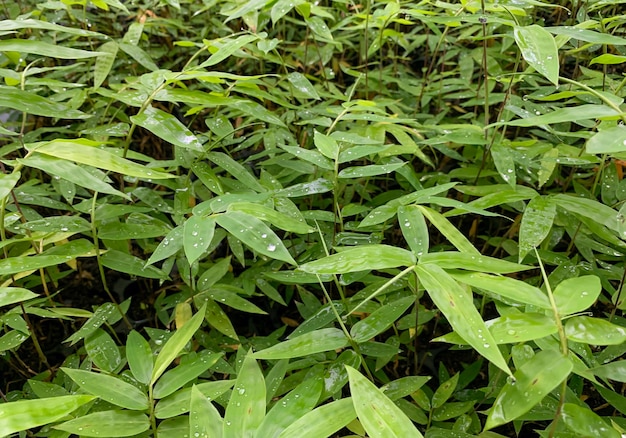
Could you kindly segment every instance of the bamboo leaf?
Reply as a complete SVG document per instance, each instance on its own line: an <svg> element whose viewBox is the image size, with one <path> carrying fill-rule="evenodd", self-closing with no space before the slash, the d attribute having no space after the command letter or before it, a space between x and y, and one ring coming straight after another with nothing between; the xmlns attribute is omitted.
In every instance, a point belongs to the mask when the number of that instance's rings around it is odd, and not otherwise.
<svg viewBox="0 0 626 438"><path fill-rule="evenodd" d="M556 213L556 206L552 199L548 197L537 196L529 201L522 217L519 234L519 261L521 262L528 252L540 245L550 232Z"/></svg>
<svg viewBox="0 0 626 438"><path fill-rule="evenodd" d="M558 85L559 67L558 49L553 36L546 30L538 25L531 25L529 26L518 26L514 27L514 37L517 44L521 51L522 55L526 62L555 85Z"/></svg>
<svg viewBox="0 0 626 438"><path fill-rule="evenodd" d="M585 276L567 279L558 284L554 291L554 297L559 313L563 316L587 310L598 298L602 290L602 286L599 277L592 275Z"/></svg>
<svg viewBox="0 0 626 438"><path fill-rule="evenodd" d="M567 378L573 367L573 363L556 350L545 350L538 353L522 365L506 383L499 393L489 414L485 426L485 431L511 421L521 416L540 403L542 399L560 384L563 380Z"/></svg>
<svg viewBox="0 0 626 438"><path fill-rule="evenodd" d="M174 359L176 359L185 346L192 338L202 323L204 319L206 311L206 306L203 306L183 327L178 329L168 340L159 353L155 362L150 383L154 384L164 372Z"/></svg>
<svg viewBox="0 0 626 438"><path fill-rule="evenodd" d="M63 367L62 370L66 374L83 390L115 405L128 409L141 411L148 408L148 399L147 395L136 387L116 377L78 369L71 369Z"/></svg>
<svg viewBox="0 0 626 438"><path fill-rule="evenodd" d="M462 288L449 274L436 264L426 264L420 263L416 268L417 275L433 301L445 316L450 324L459 335L478 352L499 368L509 374L511 373L495 341L474 305L471 293Z"/></svg>
<svg viewBox="0 0 626 438"><path fill-rule="evenodd" d="M214 218L219 225L256 252L270 258L284 261L293 265L297 264L279 237L266 225L260 220L255 217L245 213L237 211L229 211Z"/></svg>
<svg viewBox="0 0 626 438"><path fill-rule="evenodd" d="M418 206L402 206L397 211L399 224L404 237L415 256L419 258L424 254L428 252L429 244L429 231L424 216Z"/></svg>
<svg viewBox="0 0 626 438"><path fill-rule="evenodd" d="M350 366L346 366L349 377L351 395L355 410L360 421L370 437L375 438L411 438L410 437L421 438L422 434L417 430L409 418L378 388L356 370Z"/></svg>
<svg viewBox="0 0 626 438"><path fill-rule="evenodd" d="M24 400L0 404L0 436L6 436L57 421L68 415L83 405L92 401L95 397L88 395L70 395L66 396L54 397L30 400Z"/></svg>
<svg viewBox="0 0 626 438"><path fill-rule="evenodd" d="M115 437L124 437L136 435L146 431L150 428L150 424L148 416L145 413L122 410L108 410L106 411L94 412L54 426L55 429L62 430L77 435L87 437L96 437L100 436Z"/></svg>
<svg viewBox="0 0 626 438"><path fill-rule="evenodd" d="M266 412L266 389L263 375L256 361L251 354L247 354L240 369L228 404L225 412L223 426L223 434L224 438L234 438L253 437L255 432L262 422Z"/></svg>
<svg viewBox="0 0 626 438"><path fill-rule="evenodd" d="M269 348L253 353L252 356L259 359L265 359L269 360L284 359L310 355L322 352L335 350L346 347L349 343L345 335L341 330L333 328L326 328L306 333L290 340L281 342Z"/></svg>
<svg viewBox="0 0 626 438"><path fill-rule="evenodd" d="M401 248L384 245L367 245L349 249L302 265L298 268L306 273L325 274L338 274L350 272L378 270L383 269L393 268L401 266L410 266L416 263L415 255L411 252Z"/></svg>
<svg viewBox="0 0 626 438"><path fill-rule="evenodd" d="M626 343L626 328L602 319L585 316L576 316L567 320L565 327L565 333L568 339L575 342L584 343L592 345L620 345Z"/></svg>
<svg viewBox="0 0 626 438"><path fill-rule="evenodd" d="M356 418L356 413L351 396L331 402L319 407L301 417L285 429L279 436L279 438L290 438L294 437L305 438L328 437L331 436Z"/></svg>
<svg viewBox="0 0 626 438"><path fill-rule="evenodd" d="M32 54L62 59L79 59L102 56L108 54L103 52L94 52L71 48L63 46L52 44L39 40L13 39L0 40L0 52L5 52L9 51Z"/></svg>
<svg viewBox="0 0 626 438"><path fill-rule="evenodd" d="M153 353L148 342L136 331L132 330L127 337L126 348L126 357L131 371L136 380L147 385L151 379L154 362Z"/></svg>
<svg viewBox="0 0 626 438"><path fill-rule="evenodd" d="M186 149L190 149L197 152L204 152L203 146L195 135L184 125L172 115L152 106L148 106L144 111L130 118L132 122L146 129L162 139L176 146Z"/></svg>
<svg viewBox="0 0 626 438"><path fill-rule="evenodd" d="M199 216L194 215L185 221L183 235L183 245L186 256L190 265L191 265L201 257L207 250L213 238L215 229L215 220L209 217Z"/></svg>

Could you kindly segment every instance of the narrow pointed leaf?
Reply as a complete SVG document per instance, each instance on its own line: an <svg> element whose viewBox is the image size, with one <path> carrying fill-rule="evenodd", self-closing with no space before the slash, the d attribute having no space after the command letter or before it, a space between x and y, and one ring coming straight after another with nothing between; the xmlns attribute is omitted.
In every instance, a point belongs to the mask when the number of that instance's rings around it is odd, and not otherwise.
<svg viewBox="0 0 626 438"><path fill-rule="evenodd" d="M266 389L263 375L256 361L251 354L247 354L244 360L238 375L228 404L225 411L223 427L223 434L224 438L235 438L254 437L255 432L263 420L266 412Z"/></svg>
<svg viewBox="0 0 626 438"><path fill-rule="evenodd" d="M71 395L65 396L28 400L17 401L9 403L0 403L0 436L6 436L57 421L66 416L81 406L93 400L95 397L88 395Z"/></svg>
<svg viewBox="0 0 626 438"><path fill-rule="evenodd" d="M144 384L148 384L151 379L154 361L152 351L149 344L137 331L133 330L128 335L126 346L126 356L131 371L136 380Z"/></svg>
<svg viewBox="0 0 626 438"><path fill-rule="evenodd" d="M91 116L78 110L73 109L63 103L51 100L34 93L12 87L0 87L0 107L6 107L30 114L53 118L63 117L65 119L85 119Z"/></svg>
<svg viewBox="0 0 626 438"><path fill-rule="evenodd" d="M195 379L215 364L221 358L221 353L215 353L208 350L203 350L198 353L191 353L194 360L189 360L164 373L154 386L153 393L154 397L160 399L168 396L184 386L188 383Z"/></svg>
<svg viewBox="0 0 626 438"><path fill-rule="evenodd" d="M307 224L304 220L300 220L292 217L261 204L243 202L230 204L228 208L229 210L238 211L251 215L263 221L268 222L274 226L283 230L300 234L311 233L315 231L315 229Z"/></svg>
<svg viewBox="0 0 626 438"><path fill-rule="evenodd" d="M226 154L219 152L209 152L206 157L215 164L230 174L236 179L250 189L256 192L261 193L266 192L266 190L250 172L239 163Z"/></svg>
<svg viewBox="0 0 626 438"><path fill-rule="evenodd" d="M307 263L298 268L306 273L325 274L337 274L360 271L367 271L393 268L401 266L410 266L416 263L416 256L411 252L401 248L384 245L367 245L345 250L327 257Z"/></svg>
<svg viewBox="0 0 626 438"><path fill-rule="evenodd" d="M565 403L562 408L561 417L567 428L577 434L577 436L586 437L620 438L622 435L615 429L611 427L598 415L588 408L572 403Z"/></svg>
<svg viewBox="0 0 626 438"><path fill-rule="evenodd" d="M193 215L184 223L183 242L184 251L190 265L199 259L207 250L213 238L215 227L215 220L209 217L199 216Z"/></svg>
<svg viewBox="0 0 626 438"><path fill-rule="evenodd" d="M146 263L146 266L167 258L173 255L183 247L183 240L184 226L178 226L168 233L159 244Z"/></svg>
<svg viewBox="0 0 626 438"><path fill-rule="evenodd" d="M211 401L194 385L191 390L189 417L189 437L200 438L222 438L223 419Z"/></svg>
<svg viewBox="0 0 626 438"><path fill-rule="evenodd" d="M0 200L4 199L5 197L9 195L18 182L22 174L18 171L9 174L1 173L0 176Z"/></svg>
<svg viewBox="0 0 626 438"><path fill-rule="evenodd" d="M346 168L340 171L337 178L361 178L379 175L382 175L390 173L398 169L407 163L401 162L403 163L394 163L382 165L366 165Z"/></svg>
<svg viewBox="0 0 626 438"><path fill-rule="evenodd" d="M311 411L316 405L323 389L323 379L314 377L306 379L294 389L275 403L275 404L265 417L256 434L257 438L266 437L276 437L286 428Z"/></svg>
<svg viewBox="0 0 626 438"><path fill-rule="evenodd" d="M568 339L575 342L584 343L592 345L620 345L626 342L626 328L619 325L614 324L602 319L585 316L576 316L567 320L565 327L565 333Z"/></svg>
<svg viewBox="0 0 626 438"><path fill-rule="evenodd" d="M101 436L114 437L124 437L136 435L146 431L150 428L150 424L148 416L145 413L122 410L109 410L105 411L95 412L60 424L53 427L56 429L68 432L83 437L97 437Z"/></svg>
<svg viewBox="0 0 626 438"><path fill-rule="evenodd" d="M58 158L65 159L130 176L151 179L159 179L174 178L175 176L167 173L148 169L144 166L113 154L103 149L96 147L96 145L86 140L81 139L79 140L54 140L37 147L37 152Z"/></svg>
<svg viewBox="0 0 626 438"><path fill-rule="evenodd" d="M600 295L602 288L600 280L597 276L590 275L567 279L558 284L554 291L554 297L558 310L561 315L568 315L586 310L593 305Z"/></svg>
<svg viewBox="0 0 626 438"><path fill-rule="evenodd" d="M155 416L159 419L164 419L179 416L189 411L191 399L191 388L183 388L175 392L171 395L159 401L155 408ZM225 393L233 386L235 380L218 380L205 382L194 385L207 399L213 400Z"/></svg>
<svg viewBox="0 0 626 438"><path fill-rule="evenodd" d="M137 115L130 118L132 122L146 129L162 139L174 145L182 148L189 149L199 152L204 152L204 148L196 136L174 116L150 105L144 111Z"/></svg>
<svg viewBox="0 0 626 438"><path fill-rule="evenodd" d="M24 288L14 287L0 287L0 307L20 302L26 301L30 299L38 297L39 295L34 293L29 290Z"/></svg>
<svg viewBox="0 0 626 438"><path fill-rule="evenodd" d="M519 234L519 260L521 261L529 251L539 246L549 233L556 215L556 206L552 199L548 197L537 196L529 201L522 217Z"/></svg>
<svg viewBox="0 0 626 438"><path fill-rule="evenodd" d="M483 289L506 298L520 303L533 305L545 309L552 309L547 295L538 288L527 283L510 277L492 275L480 272L463 272L459 271L451 274L455 279L476 288Z"/></svg>
<svg viewBox="0 0 626 438"><path fill-rule="evenodd" d="M295 437L304 438L308 438L329 437L344 427L356 418L356 413L351 396L321 406L306 414L301 417L284 430L279 436L279 438L291 438Z"/></svg>
<svg viewBox="0 0 626 438"><path fill-rule="evenodd" d="M269 348L253 353L252 356L259 359L266 359L270 360L281 359L287 359L297 357L310 355L322 352L335 350L346 347L349 343L345 335L341 330L334 328L327 328L309 332L290 340L281 342Z"/></svg>
<svg viewBox="0 0 626 438"><path fill-rule="evenodd" d="M24 159L18 159L19 162L27 166L37 168L44 171L50 175L60 177L75 184L97 192L116 195L130 200L130 196L120 191L115 189L109 184L88 171L82 167L67 160L46 155L40 154L33 154Z"/></svg>
<svg viewBox="0 0 626 438"><path fill-rule="evenodd" d="M522 365L514 374L514 379L509 379L499 393L486 421L485 430L488 430L511 421L521 416L540 403L542 399L565 380L573 368L573 363L556 350L545 350L538 353Z"/></svg>
<svg viewBox="0 0 626 438"><path fill-rule="evenodd" d="M358 343L366 342L389 328L411 305L415 303L415 297L409 296L397 300L392 302L383 304L381 307L365 318L353 325L350 331L351 337Z"/></svg>
<svg viewBox="0 0 626 438"><path fill-rule="evenodd" d="M103 54L96 58L94 70L94 90L97 90L103 83L106 79L114 63L118 48L117 42L109 41L100 46L99 51Z"/></svg>
<svg viewBox="0 0 626 438"><path fill-rule="evenodd" d="M323 134L316 130L314 134L314 143L316 147L323 155L332 160L338 159L339 150L339 146L336 140L333 138L324 134Z"/></svg>
<svg viewBox="0 0 626 438"><path fill-rule="evenodd" d="M316 90L309 80L301 73L297 72L293 72L289 74L288 73L287 78L290 83L299 94L307 98L312 99L319 100L320 97Z"/></svg>
<svg viewBox="0 0 626 438"><path fill-rule="evenodd" d="M523 57L536 71L544 76L554 85L558 85L559 67L558 49L554 38L549 32L539 25L532 25L528 26L516 26L514 29L514 37L517 44L521 51Z"/></svg>
<svg viewBox="0 0 626 438"><path fill-rule="evenodd" d="M613 154L626 151L626 127L622 125L618 125L607 129L604 129L595 134L587 141L586 148L586 152L590 154Z"/></svg>
<svg viewBox="0 0 626 438"><path fill-rule="evenodd" d="M428 207L418 205L417 207L423 214L460 252L477 255L481 254L468 239L445 217L438 212Z"/></svg>
<svg viewBox="0 0 626 438"><path fill-rule="evenodd" d="M486 326L474 304L471 293L462 288L453 278L436 264L419 264L416 269L419 279L433 301L445 316L450 324L461 337L478 352L499 368L509 374L511 373L493 337Z"/></svg>
<svg viewBox="0 0 626 438"><path fill-rule="evenodd" d="M154 384L172 362L180 353L186 345L192 338L202 323L204 319L206 311L206 306L203 306L184 326L176 331L168 340L159 353L155 362L150 383Z"/></svg>
<svg viewBox="0 0 626 438"><path fill-rule="evenodd" d="M353 404L358 417L361 423L370 437L375 438L421 438L422 434L417 430L409 418L379 389L365 377L352 367L346 366L349 378L350 388Z"/></svg>
<svg viewBox="0 0 626 438"><path fill-rule="evenodd" d="M284 261L293 265L297 264L279 237L264 223L255 217L245 213L237 211L229 211L225 213L215 217L216 222L231 234L256 252L270 258Z"/></svg>
<svg viewBox="0 0 626 438"><path fill-rule="evenodd" d="M424 216L421 211L417 206L401 206L397 212L401 230L404 237L413 253L419 258L422 255L428 252L429 244L429 231Z"/></svg>
<svg viewBox="0 0 626 438"><path fill-rule="evenodd" d="M0 52L12 51L16 52L33 54L62 59L78 59L96 57L107 54L100 52L94 52L71 48L48 43L40 40L14 39L0 40Z"/></svg>
<svg viewBox="0 0 626 438"><path fill-rule="evenodd" d="M438 252L425 254L420 259L421 264L435 264L445 269L463 269L471 271L486 272L501 274L511 273L531 269L532 267L510 262L503 260L481 255L476 255L458 252Z"/></svg>
<svg viewBox="0 0 626 438"><path fill-rule="evenodd" d="M148 400L147 395L136 387L116 377L77 369L62 368L63 372L69 376L73 381L85 391L113 404L131 410L144 410L148 408Z"/></svg>

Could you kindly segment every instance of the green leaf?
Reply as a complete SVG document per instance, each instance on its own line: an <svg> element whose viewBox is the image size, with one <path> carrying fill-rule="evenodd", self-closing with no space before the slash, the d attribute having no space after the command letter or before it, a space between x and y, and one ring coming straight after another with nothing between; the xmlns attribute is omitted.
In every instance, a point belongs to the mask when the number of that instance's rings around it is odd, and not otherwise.
<svg viewBox="0 0 626 438"><path fill-rule="evenodd" d="M184 251L190 265L191 265L201 257L207 250L213 238L215 229L215 220L209 217L199 216L193 215L184 223L183 242Z"/></svg>
<svg viewBox="0 0 626 438"><path fill-rule="evenodd" d="M338 274L350 272L378 270L398 267L401 266L410 266L416 263L415 255L411 252L401 248L385 245L366 245L348 249L335 254L302 265L298 268L306 273L325 274Z"/></svg>
<svg viewBox="0 0 626 438"><path fill-rule="evenodd" d="M161 419L175 417L185 413L190 409L191 396L192 388L182 388L171 395L159 401L155 408L155 417ZM205 399L216 399L229 390L234 385L234 380L218 380L214 381L205 382L194 385L205 397Z"/></svg>
<svg viewBox="0 0 626 438"><path fill-rule="evenodd" d="M34 293L29 290L24 288L14 287L0 287L0 307L29 300L30 299L38 297L39 295Z"/></svg>
<svg viewBox="0 0 626 438"><path fill-rule="evenodd" d="M100 46L99 50L102 54L96 58L94 70L94 91L100 87L106 79L110 72L115 60L115 58L119 48L116 42L112 41L108 41Z"/></svg>
<svg viewBox="0 0 626 438"><path fill-rule="evenodd" d="M222 308L210 298L206 297L207 312L206 317L207 322L213 327L223 334L233 339L238 339L236 332L230 320Z"/></svg>
<svg viewBox="0 0 626 438"><path fill-rule="evenodd" d="M55 422L67 416L81 406L92 401L94 397L90 395L71 395L56 397L0 403L0 436L7 436L17 432L26 430Z"/></svg>
<svg viewBox="0 0 626 438"><path fill-rule="evenodd" d="M0 275L8 275L25 272L32 271L50 266L54 266L63 264L82 256L87 256L94 255L93 244L83 239L78 239L62 245L49 249L38 255L13 257L7 258L0 260Z"/></svg>
<svg viewBox="0 0 626 438"><path fill-rule="evenodd" d="M66 374L83 390L117 406L132 410L143 410L147 409L149 404L147 395L136 387L116 377L77 369L72 369L61 367L62 371Z"/></svg>
<svg viewBox="0 0 626 438"><path fill-rule="evenodd" d="M506 146L503 142L495 142L490 149L491 155L495 166L502 179L514 189L516 186L516 181L515 162L510 147Z"/></svg>
<svg viewBox="0 0 626 438"><path fill-rule="evenodd" d="M151 278L165 280L169 278L167 274L154 266L146 265L143 260L129 254L115 250L108 250L107 252L101 255L100 260L103 266L107 267L116 271L145 278Z"/></svg>
<svg viewBox="0 0 626 438"><path fill-rule="evenodd" d="M486 256L457 252L447 252L442 252L424 254L420 259L420 264L435 264L444 269L463 269L473 271L486 272L502 274L517 272L525 270L532 269L532 267L514 263Z"/></svg>
<svg viewBox="0 0 626 438"><path fill-rule="evenodd" d="M549 317L544 314L536 313L511 313L513 314L503 316L487 321L486 324L492 335L498 344L509 343L520 343L542 338L548 336L557 332L557 327L553 318Z"/></svg>
<svg viewBox="0 0 626 438"><path fill-rule="evenodd" d="M80 216L50 216L43 219L28 222L20 226L31 231L74 233L79 233L91 230L91 224Z"/></svg>
<svg viewBox="0 0 626 438"><path fill-rule="evenodd" d="M144 111L129 118L132 122L146 129L162 139L176 146L186 149L190 149L199 152L204 152L203 146L194 134L174 116L150 105Z"/></svg>
<svg viewBox="0 0 626 438"><path fill-rule="evenodd" d="M619 382L626 383L626 360L619 360L597 367L590 369L593 374L604 379L608 379L613 380Z"/></svg>
<svg viewBox="0 0 626 438"><path fill-rule="evenodd" d="M419 279L433 301L446 318L455 331L470 345L479 353L499 368L510 375L510 371L497 345L495 340L489 331L473 303L472 294L459 285L452 277L436 264L426 264L420 263L416 268Z"/></svg>
<svg viewBox="0 0 626 438"><path fill-rule="evenodd" d="M309 196L315 194L328 192L333 190L334 186L332 182L322 178L311 181L312 182L296 184L276 192L276 196L282 196L290 198L295 197Z"/></svg>
<svg viewBox="0 0 626 438"><path fill-rule="evenodd" d="M132 330L127 337L126 350L126 357L131 371L135 379L144 384L149 384L151 379L154 362L153 353L148 342L137 332L137 331Z"/></svg>
<svg viewBox="0 0 626 438"><path fill-rule="evenodd" d="M284 359L310 355L322 352L335 350L346 347L349 343L345 335L341 330L334 328L327 328L306 333L288 341L284 341L266 349L251 354L254 358L271 360Z"/></svg>
<svg viewBox="0 0 626 438"><path fill-rule="evenodd" d="M247 354L240 369L228 404L225 411L223 427L223 434L224 438L235 438L254 437L255 432L262 422L266 412L266 389L263 374L256 361L251 354Z"/></svg>
<svg viewBox="0 0 626 438"><path fill-rule="evenodd" d="M519 261L521 262L528 252L540 245L550 232L556 213L556 207L551 198L547 197L537 196L529 201L522 217L519 234Z"/></svg>
<svg viewBox="0 0 626 438"><path fill-rule="evenodd" d="M614 154L626 151L626 127L622 125L619 125L601 130L589 139L586 144L586 152L589 154Z"/></svg>
<svg viewBox="0 0 626 438"><path fill-rule="evenodd" d="M267 313L254 304L240 296L236 293L243 293L243 291L232 286L219 284L211 287L201 295L197 295L198 299L200 299L207 295L215 302L219 302L232 308L245 312L265 315Z"/></svg>
<svg viewBox="0 0 626 438"><path fill-rule="evenodd" d="M294 389L277 401L265 417L258 429L255 436L260 438L263 437L276 437L285 429L309 412L316 406L323 389L323 378L315 376L313 377L308 377Z"/></svg>
<svg viewBox="0 0 626 438"><path fill-rule="evenodd" d="M18 159L18 162L27 166L36 168L42 170L50 175L59 177L85 188L102 193L110 194L122 197L129 200L131 199L129 195L115 189L106 182L84 168L64 159L57 158L50 156L39 154L33 154L28 157L23 159Z"/></svg>
<svg viewBox="0 0 626 438"><path fill-rule="evenodd" d="M415 427L409 418L387 397L371 382L352 367L346 366L349 377L350 389L354 408L361 423L370 437L375 438L390 438L395 437L399 438L422 437L422 435Z"/></svg>
<svg viewBox="0 0 626 438"><path fill-rule="evenodd" d="M0 32L24 29L41 29L57 31L75 35L96 37L97 38L101 38L105 36L97 32L90 31L81 29L77 27L66 27L46 21L37 19L19 19L17 20L4 20L0 21Z"/></svg>
<svg viewBox="0 0 626 438"><path fill-rule="evenodd" d="M44 143L36 146L36 151L43 154L76 162L134 177L152 179L160 179L175 178L175 176L155 170L149 170L144 166L118 156L111 153L106 150L98 148L96 143L84 139L72 140L63 140L59 139Z"/></svg>
<svg viewBox="0 0 626 438"><path fill-rule="evenodd" d="M0 352L11 350L21 345L25 341L30 337L21 331L17 330L12 330L3 335L0 339Z"/></svg>
<svg viewBox="0 0 626 438"><path fill-rule="evenodd" d="M5 52L10 51L22 53L26 53L62 59L70 59L70 60L96 57L107 54L102 52L93 52L61 46L44 42L40 40L20 39L9 39L5 40L0 40L0 52Z"/></svg>
<svg viewBox="0 0 626 438"><path fill-rule="evenodd" d="M1 200L8 196L18 182L22 174L18 171L8 174L0 173L0 200Z"/></svg>
<svg viewBox="0 0 626 438"><path fill-rule="evenodd" d="M618 220L618 212L612 208L599 202L596 200L584 198L576 196L562 194L554 195L557 205L565 210L590 219L614 231L621 232ZM625 233L620 236L626 237Z"/></svg>
<svg viewBox="0 0 626 438"><path fill-rule="evenodd" d="M219 152L209 152L206 156L212 162L223 169L244 185L255 192L262 193L267 191L249 171L236 161L226 154Z"/></svg>
<svg viewBox="0 0 626 438"><path fill-rule="evenodd" d="M384 304L365 318L353 325L350 331L351 337L358 343L366 342L388 329L411 305L415 303L415 296L408 296L389 303Z"/></svg>
<svg viewBox="0 0 626 438"><path fill-rule="evenodd" d="M201 325L204 319L206 311L206 304L188 321L170 337L157 356L152 373L150 384L154 384L179 354L194 335Z"/></svg>
<svg viewBox="0 0 626 438"><path fill-rule="evenodd" d="M313 16L314 17L309 17L305 19L308 25L313 32L315 34L323 40L328 41L333 41L333 36L325 22L319 17Z"/></svg>
<svg viewBox="0 0 626 438"><path fill-rule="evenodd" d="M222 355L221 353L214 353L208 350L203 350L196 354L191 352L193 356L185 358L185 362L166 372L162 375L154 386L153 392L153 396L158 399L166 397L183 387L189 382L196 378L214 365L219 360Z"/></svg>
<svg viewBox="0 0 626 438"><path fill-rule="evenodd" d="M554 298L560 315L568 315L586 310L593 305L600 295L602 288L600 280L597 276L591 275L567 279L558 284L554 291Z"/></svg>
<svg viewBox="0 0 626 438"><path fill-rule="evenodd" d="M218 224L257 253L261 254L273 259L284 261L293 265L297 264L279 237L264 223L255 217L245 213L237 211L229 211L214 218Z"/></svg>
<svg viewBox="0 0 626 438"><path fill-rule="evenodd" d="M274 24L287 14L296 6L302 4L305 0L278 0L273 6L271 10L271 15L272 23Z"/></svg>
<svg viewBox="0 0 626 438"><path fill-rule="evenodd" d="M334 166L333 162L316 150L312 150L306 149L300 147L292 146L281 145L281 149L283 149L290 154L298 158L313 164L323 169L330 170L334 170Z"/></svg>
<svg viewBox="0 0 626 438"><path fill-rule="evenodd" d="M314 143L317 149L325 156L330 159L334 161L338 159L339 151L339 146L336 140L331 137L321 133L315 129L314 136Z"/></svg>
<svg viewBox="0 0 626 438"><path fill-rule="evenodd" d="M349 167L342 170L338 173L338 178L361 178L374 176L379 175L387 174L392 172L398 169L406 164L404 161L400 163L394 163L382 165L365 165L353 167Z"/></svg>
<svg viewBox="0 0 626 438"><path fill-rule="evenodd" d="M498 395L489 413L484 430L488 430L511 421L521 416L540 403L542 399L565 380L573 368L573 363L556 350L545 350L538 353L522 365L507 382Z"/></svg>
<svg viewBox="0 0 626 438"><path fill-rule="evenodd" d="M619 45L626 45L626 39L618 36L606 33L602 33L576 26L556 26L547 28L548 31L557 35L562 35L582 41L598 44Z"/></svg>
<svg viewBox="0 0 626 438"><path fill-rule="evenodd" d="M113 315L118 309L111 303L104 303L102 306L98 307L94 313L83 325L80 329L67 338L64 342L70 342L70 346L93 333Z"/></svg>
<svg viewBox="0 0 626 438"><path fill-rule="evenodd" d="M89 357L92 361L99 369L112 373L120 366L122 360L120 352L115 342L108 333L101 329L97 329L96 331L85 339L85 348Z"/></svg>
<svg viewBox="0 0 626 438"><path fill-rule="evenodd" d="M184 226L178 226L168 233L159 244L148 260L145 264L147 266L169 257L177 253L183 246L183 240Z"/></svg>
<svg viewBox="0 0 626 438"><path fill-rule="evenodd" d="M150 55L139 47L135 45L122 42L118 42L118 47L124 52L148 70L155 72L159 70L159 68L154 62L151 58Z"/></svg>
<svg viewBox="0 0 626 438"><path fill-rule="evenodd" d="M423 214L460 252L477 255L481 254L473 245L448 219L438 212L428 207L418 205L417 207Z"/></svg>
<svg viewBox="0 0 626 438"><path fill-rule="evenodd" d="M585 316L576 316L568 319L565 325L565 333L568 339L575 342L584 343L592 345L619 345L626 342L626 328L611 323L602 319Z"/></svg>
<svg viewBox="0 0 626 438"><path fill-rule="evenodd" d="M558 87L559 65L558 49L553 36L541 26L537 25L531 25L529 26L514 26L514 36L516 43L520 49L523 57L528 64L545 77L554 85Z"/></svg>
<svg viewBox="0 0 626 438"><path fill-rule="evenodd" d="M590 408L577 405L573 403L565 403L562 408L561 413L561 418L567 427L578 436L585 437L593 437L620 438L622 435L616 430L612 428L599 416L593 412Z"/></svg>
<svg viewBox="0 0 626 438"><path fill-rule="evenodd" d="M626 56L617 55L608 53L605 53L594 58L590 61L589 65L597 64L608 65L620 64L626 62Z"/></svg>
<svg viewBox="0 0 626 438"><path fill-rule="evenodd" d="M119 410L108 410L106 411L94 412L54 426L55 429L62 430L83 437L96 437L100 436L115 437L124 437L136 435L146 431L150 428L150 424L148 416L145 413Z"/></svg>
<svg viewBox="0 0 626 438"><path fill-rule="evenodd" d="M357 414L351 397L346 397L321 406L304 415L287 427L279 436L279 438L287 438L300 437L304 438L325 437L331 436L355 419Z"/></svg>
<svg viewBox="0 0 626 438"><path fill-rule="evenodd" d="M260 204L247 202L236 202L229 205L228 210L231 211L239 211L255 217L285 231L303 234L315 232L315 228L311 227L302 219L297 219Z"/></svg>
<svg viewBox="0 0 626 438"><path fill-rule="evenodd" d="M64 119L85 119L91 116L80 111L69 107L68 105L45 98L34 93L13 87L6 87L0 86L0 107L6 107L30 114L46 117L57 118L62 115Z"/></svg>
<svg viewBox="0 0 626 438"><path fill-rule="evenodd" d="M507 125L511 126L530 127L567 122L574 122L584 120L618 116L621 114L609 106L596 104L590 104L559 108L546 114L539 115L517 120L506 122Z"/></svg>
<svg viewBox="0 0 626 438"><path fill-rule="evenodd" d="M452 395L456 389L458 382L460 373L456 373L453 377L442 383L436 390L432 397L431 404L432 408L438 408L444 405L449 399Z"/></svg>
<svg viewBox="0 0 626 438"><path fill-rule="evenodd" d="M429 232L422 210L417 206L400 206L397 211L398 219L403 235L413 253L419 258L424 254L428 252L429 244Z"/></svg>
<svg viewBox="0 0 626 438"><path fill-rule="evenodd" d="M218 50L209 57L209 59L202 63L198 68L203 68L212 66L217 64L231 56L236 52L246 45L259 39L259 35L243 35L229 41L224 44L222 40L219 40ZM209 48L216 46L213 41L209 41L205 40L205 45ZM252 2L247 2L245 6L249 6ZM232 19L231 15L226 21Z"/></svg>
<svg viewBox="0 0 626 438"><path fill-rule="evenodd" d="M223 422L220 414L210 400L194 385L191 390L189 417L189 437L207 438L206 437L218 438L222 437Z"/></svg>
<svg viewBox="0 0 626 438"><path fill-rule="evenodd" d="M510 277L492 275L480 272L465 272L459 271L451 273L452 277L463 283L467 284L473 287L486 290L495 294L520 303L533 305L545 309L552 309L549 300L546 294L538 288L527 283Z"/></svg>
<svg viewBox="0 0 626 438"><path fill-rule="evenodd" d="M317 100L321 99L319 95L314 87L308 79L302 73L296 72L292 72L287 75L287 78L290 83L299 94L307 98Z"/></svg>

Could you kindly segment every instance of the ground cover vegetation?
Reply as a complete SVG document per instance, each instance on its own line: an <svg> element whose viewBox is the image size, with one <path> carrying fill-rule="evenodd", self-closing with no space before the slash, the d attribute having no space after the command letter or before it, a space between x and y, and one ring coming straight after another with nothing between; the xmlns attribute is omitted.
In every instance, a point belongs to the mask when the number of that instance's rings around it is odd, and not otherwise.
<svg viewBox="0 0 626 438"><path fill-rule="evenodd" d="M536 0L453 1L159 0L2 0L0 28L0 249L0 436L83 437L470 437L474 436L621 437L626 429L626 321L623 316L626 242L626 115L624 111L626 44L624 1L616 0L543 2Z"/></svg>

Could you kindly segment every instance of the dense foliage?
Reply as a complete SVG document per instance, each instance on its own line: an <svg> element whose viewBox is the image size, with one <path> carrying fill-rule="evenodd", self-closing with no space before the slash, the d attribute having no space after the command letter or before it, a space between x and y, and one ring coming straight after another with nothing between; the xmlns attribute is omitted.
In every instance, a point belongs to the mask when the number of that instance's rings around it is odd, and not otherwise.
<svg viewBox="0 0 626 438"><path fill-rule="evenodd" d="M0 28L0 249L0 390L0 436L273 437L469 437L474 436L619 437L626 432L626 328L624 291L626 243L625 113L626 14L621 0L581 0L553 5L536 0L387 1L227 0L2 0Z"/></svg>

